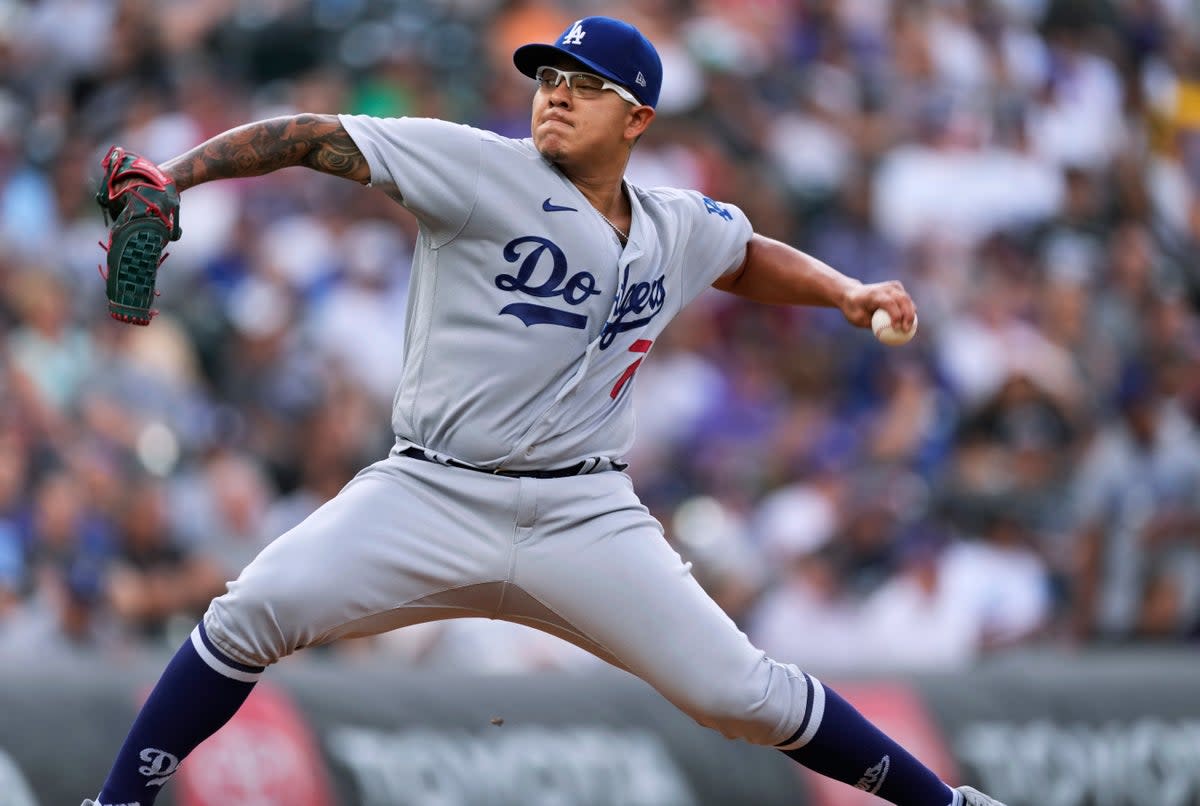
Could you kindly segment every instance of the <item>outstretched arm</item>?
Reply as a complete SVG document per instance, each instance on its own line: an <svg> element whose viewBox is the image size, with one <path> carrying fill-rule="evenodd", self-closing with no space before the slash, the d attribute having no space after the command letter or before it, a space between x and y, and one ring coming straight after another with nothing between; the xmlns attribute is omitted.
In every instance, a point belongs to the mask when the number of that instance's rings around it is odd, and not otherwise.
<svg viewBox="0 0 1200 806"><path fill-rule="evenodd" d="M715 288L760 302L778 304L838 307L849 322L860 327L870 327L872 313L882 307L902 330L910 329L916 317L915 304L898 281L864 284L841 273L817 259L781 242L754 233L747 245L746 255L741 267L712 283Z"/></svg>
<svg viewBox="0 0 1200 806"><path fill-rule="evenodd" d="M365 184L370 181L370 172L366 160L335 115L299 114L246 124L218 135L184 154L165 162L160 168L174 180L179 191L210 180L263 175L288 166L302 166Z"/></svg>

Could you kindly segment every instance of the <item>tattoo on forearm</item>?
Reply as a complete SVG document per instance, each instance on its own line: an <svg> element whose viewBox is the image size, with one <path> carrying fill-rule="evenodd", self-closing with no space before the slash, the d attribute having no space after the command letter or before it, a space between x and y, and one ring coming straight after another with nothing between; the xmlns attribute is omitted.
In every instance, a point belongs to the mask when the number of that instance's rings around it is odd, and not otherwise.
<svg viewBox="0 0 1200 806"><path fill-rule="evenodd" d="M249 124L224 132L186 153L165 163L162 167L175 181L180 191L203 182L228 178L257 176L290 166L302 165L322 172L366 182L370 176L365 159L336 116L303 114L298 116L275 118Z"/></svg>

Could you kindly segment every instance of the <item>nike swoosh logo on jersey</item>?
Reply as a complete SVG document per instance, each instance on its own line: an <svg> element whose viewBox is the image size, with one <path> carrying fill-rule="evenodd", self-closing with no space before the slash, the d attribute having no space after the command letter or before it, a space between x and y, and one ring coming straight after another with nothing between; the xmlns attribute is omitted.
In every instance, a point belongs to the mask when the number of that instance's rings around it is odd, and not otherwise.
<svg viewBox="0 0 1200 806"><path fill-rule="evenodd" d="M578 211L577 208L552 204L549 196L543 201L542 208L546 212L569 211Z"/></svg>

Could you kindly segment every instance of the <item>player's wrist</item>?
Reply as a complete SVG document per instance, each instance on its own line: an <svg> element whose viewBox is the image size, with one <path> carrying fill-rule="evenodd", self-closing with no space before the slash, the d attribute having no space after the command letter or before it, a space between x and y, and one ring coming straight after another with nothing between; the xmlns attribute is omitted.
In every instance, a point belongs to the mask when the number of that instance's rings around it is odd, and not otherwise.
<svg viewBox="0 0 1200 806"><path fill-rule="evenodd" d="M835 280L835 284L831 296L831 302L849 319L853 319L853 315L861 306L860 296L864 286L862 282L854 278L842 275Z"/></svg>

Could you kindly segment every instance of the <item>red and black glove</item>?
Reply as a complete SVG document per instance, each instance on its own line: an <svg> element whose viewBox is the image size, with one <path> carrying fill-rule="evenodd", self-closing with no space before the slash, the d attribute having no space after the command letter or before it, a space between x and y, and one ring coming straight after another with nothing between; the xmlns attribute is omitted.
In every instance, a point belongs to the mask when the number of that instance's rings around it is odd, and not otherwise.
<svg viewBox="0 0 1200 806"><path fill-rule="evenodd" d="M107 250L107 271L100 271L105 278L109 313L114 318L134 325L148 325L156 311L152 310L158 268L166 256L164 250L168 241L178 240L182 236L178 220L180 202L179 194L173 181L149 160L113 145L101 163L106 173L95 197L111 227Z"/></svg>

